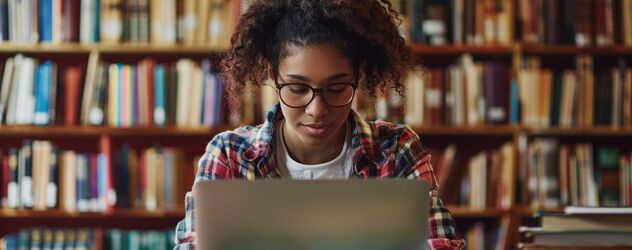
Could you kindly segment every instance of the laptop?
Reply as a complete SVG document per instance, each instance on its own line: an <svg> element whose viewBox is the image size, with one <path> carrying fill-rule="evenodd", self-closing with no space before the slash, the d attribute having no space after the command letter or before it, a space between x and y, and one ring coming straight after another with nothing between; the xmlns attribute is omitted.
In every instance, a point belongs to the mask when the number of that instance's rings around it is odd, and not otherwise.
<svg viewBox="0 0 632 250"><path fill-rule="evenodd" d="M286 179L251 181L232 181L226 180L200 181L194 185L196 249L315 249L427 249L428 183L421 180L392 179L384 180L316 180L306 181Z"/></svg>

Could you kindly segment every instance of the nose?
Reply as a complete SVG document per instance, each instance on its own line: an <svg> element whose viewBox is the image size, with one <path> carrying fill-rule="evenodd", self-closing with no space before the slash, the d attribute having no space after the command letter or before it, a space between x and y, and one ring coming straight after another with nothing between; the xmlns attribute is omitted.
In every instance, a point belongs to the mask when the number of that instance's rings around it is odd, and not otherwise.
<svg viewBox="0 0 632 250"><path fill-rule="evenodd" d="M329 109L328 105L327 105L323 99L322 95L316 95L312 101L305 108L305 113L315 118L319 118L326 115L328 113Z"/></svg>

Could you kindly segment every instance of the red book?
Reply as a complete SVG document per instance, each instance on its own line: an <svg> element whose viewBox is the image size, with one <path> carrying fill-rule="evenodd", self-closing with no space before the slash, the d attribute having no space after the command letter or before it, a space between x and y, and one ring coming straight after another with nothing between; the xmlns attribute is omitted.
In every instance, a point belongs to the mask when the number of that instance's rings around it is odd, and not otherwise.
<svg viewBox="0 0 632 250"><path fill-rule="evenodd" d="M428 124L431 126L439 126L443 124L442 117L443 108L442 102L443 74L443 70L440 68L435 68L427 70L430 74L430 79L429 83L428 88L425 92L425 116L424 123Z"/></svg>
<svg viewBox="0 0 632 250"><path fill-rule="evenodd" d="M80 8L80 0L62 0L62 23L63 31L62 29L63 36L62 40L66 42L76 42L79 40Z"/></svg>
<svg viewBox="0 0 632 250"><path fill-rule="evenodd" d="M2 173L2 177L0 181L0 199L4 204L7 200L8 198L8 185L10 180L10 176L11 172L9 166L9 159L8 155L4 157L0 157L1 161L0 164Z"/></svg>
<svg viewBox="0 0 632 250"><path fill-rule="evenodd" d="M79 94L81 91L81 85L82 71L81 67L77 66L73 66L67 68L64 73L64 81L66 95L65 100L65 109L64 116L65 114L64 124L68 126L76 125L78 120L80 98Z"/></svg>

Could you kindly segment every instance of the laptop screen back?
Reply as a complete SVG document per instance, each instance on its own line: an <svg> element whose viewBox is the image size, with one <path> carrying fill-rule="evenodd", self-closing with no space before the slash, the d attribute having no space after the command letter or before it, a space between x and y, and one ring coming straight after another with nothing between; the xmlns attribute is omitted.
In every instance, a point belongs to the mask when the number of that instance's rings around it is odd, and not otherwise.
<svg viewBox="0 0 632 250"><path fill-rule="evenodd" d="M425 249L428 211L428 182L417 180L389 179L391 180L323 180L309 181L287 180L228 181L222 180L197 182L194 188L195 202L195 215L196 245L197 249Z"/></svg>

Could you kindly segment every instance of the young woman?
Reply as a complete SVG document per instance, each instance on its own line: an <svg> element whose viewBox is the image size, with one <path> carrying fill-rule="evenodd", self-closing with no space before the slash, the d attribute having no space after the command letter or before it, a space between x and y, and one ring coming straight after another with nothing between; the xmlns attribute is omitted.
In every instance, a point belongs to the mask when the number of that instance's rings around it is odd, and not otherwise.
<svg viewBox="0 0 632 250"><path fill-rule="evenodd" d="M246 84L261 85L268 77L274 81L280 102L269 111L263 124L255 127L247 126L218 134L207 145L206 152L199 163L196 180L282 178L309 179L386 178L426 179L431 186L428 243L430 249L461 249L466 243L458 238L451 215L437 196L437 186L429 155L424 149L416 133L407 126L380 121L366 123L350 108L358 88L362 88L373 94L382 89L392 87L401 92L403 88L402 79L414 66L414 58L398 31L397 17L388 0L256 0L239 20L231 41L231 48L221 64L223 77L233 100L241 94ZM176 244L183 248L192 247L195 240L193 220L193 195L186 193L186 217L177 226Z"/></svg>

